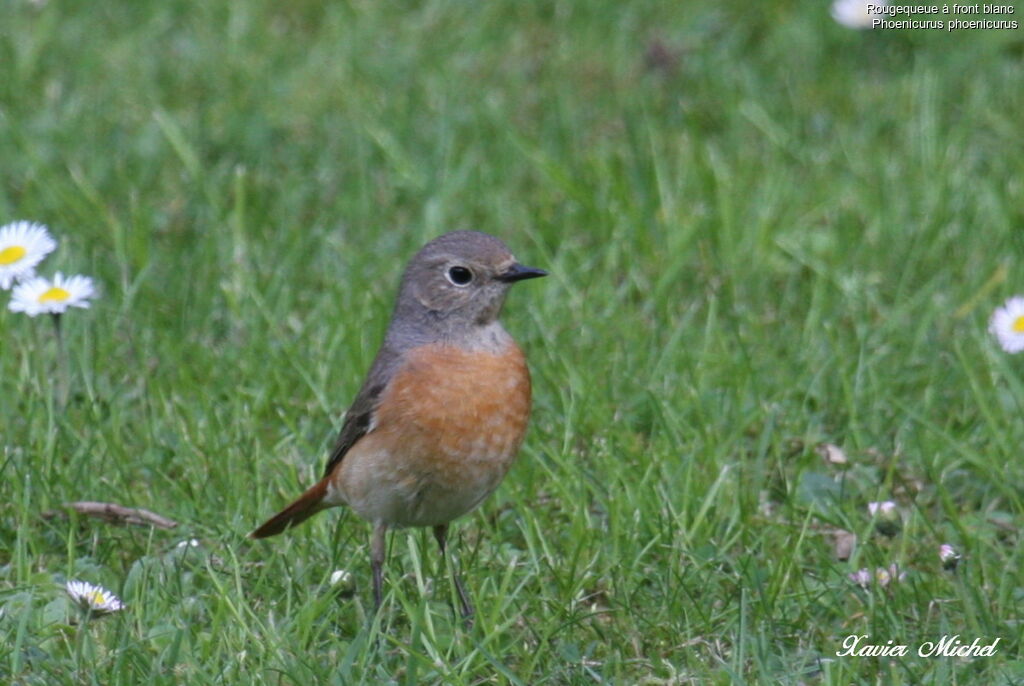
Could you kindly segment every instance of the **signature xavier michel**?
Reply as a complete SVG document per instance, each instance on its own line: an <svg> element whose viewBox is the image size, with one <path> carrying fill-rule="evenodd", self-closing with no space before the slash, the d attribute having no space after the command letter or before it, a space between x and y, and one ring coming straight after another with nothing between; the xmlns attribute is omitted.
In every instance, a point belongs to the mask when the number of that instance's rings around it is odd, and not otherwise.
<svg viewBox="0 0 1024 686"><path fill-rule="evenodd" d="M982 638L976 638L969 644L960 639L959 635L945 635L936 641L924 641L917 646L916 654L921 657L985 657L992 656L997 652L996 647L1001 639L997 638L989 644L982 644ZM909 655L910 646L896 643L891 639L884 644L871 643L869 635L852 634L843 639L842 648L834 654L839 657L862 657L889 656L900 657Z"/></svg>

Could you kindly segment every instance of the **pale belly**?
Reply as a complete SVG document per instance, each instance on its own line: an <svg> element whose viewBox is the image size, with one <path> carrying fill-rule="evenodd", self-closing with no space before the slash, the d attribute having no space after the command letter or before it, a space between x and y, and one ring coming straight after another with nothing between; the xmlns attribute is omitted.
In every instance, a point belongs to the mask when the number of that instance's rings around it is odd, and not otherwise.
<svg viewBox="0 0 1024 686"><path fill-rule="evenodd" d="M471 511L496 489L511 466L514 456L487 456L465 460L458 476L453 478L443 470L437 470L430 464L385 452L363 453L349 465L339 489L343 501L365 520L383 522L393 527L442 525Z"/></svg>

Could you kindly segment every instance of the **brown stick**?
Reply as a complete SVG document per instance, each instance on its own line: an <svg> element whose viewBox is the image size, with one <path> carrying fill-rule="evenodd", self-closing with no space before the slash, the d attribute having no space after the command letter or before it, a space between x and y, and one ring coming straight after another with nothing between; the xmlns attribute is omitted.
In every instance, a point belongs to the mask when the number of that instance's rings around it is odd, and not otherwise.
<svg viewBox="0 0 1024 686"><path fill-rule="evenodd" d="M73 502L63 503L61 507L73 510L80 514L99 518L117 524L130 524L143 526L150 525L160 528L167 529L175 528L179 523L144 509L130 508L116 504L90 501ZM50 519L65 513L52 510L42 513L43 518Z"/></svg>

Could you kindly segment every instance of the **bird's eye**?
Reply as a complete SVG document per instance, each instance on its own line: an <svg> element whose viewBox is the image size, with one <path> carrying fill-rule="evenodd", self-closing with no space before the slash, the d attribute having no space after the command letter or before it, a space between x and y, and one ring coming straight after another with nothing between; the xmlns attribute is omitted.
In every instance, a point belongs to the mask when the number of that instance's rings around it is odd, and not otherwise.
<svg viewBox="0 0 1024 686"><path fill-rule="evenodd" d="M454 266L449 268L446 274L448 279L452 284L460 287L468 285L473 280L473 272L468 268L461 266Z"/></svg>

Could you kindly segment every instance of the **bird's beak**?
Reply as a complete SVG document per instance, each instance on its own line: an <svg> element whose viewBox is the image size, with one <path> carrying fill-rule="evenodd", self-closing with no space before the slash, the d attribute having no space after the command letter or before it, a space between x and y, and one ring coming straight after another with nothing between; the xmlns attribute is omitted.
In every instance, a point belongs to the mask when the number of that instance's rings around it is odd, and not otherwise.
<svg viewBox="0 0 1024 686"><path fill-rule="evenodd" d="M505 282L514 282L522 280L543 277L549 273L544 270L525 266L518 263L515 263L505 271L495 277L497 280Z"/></svg>

